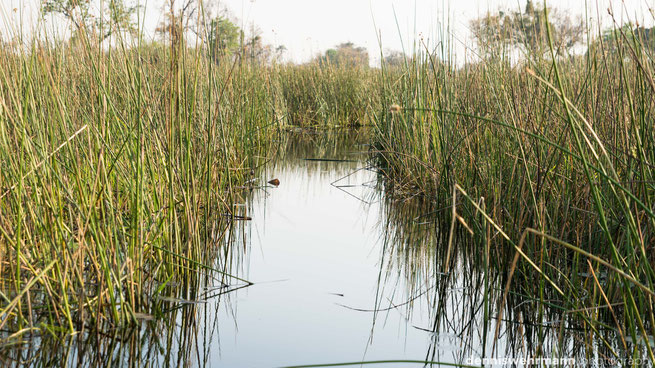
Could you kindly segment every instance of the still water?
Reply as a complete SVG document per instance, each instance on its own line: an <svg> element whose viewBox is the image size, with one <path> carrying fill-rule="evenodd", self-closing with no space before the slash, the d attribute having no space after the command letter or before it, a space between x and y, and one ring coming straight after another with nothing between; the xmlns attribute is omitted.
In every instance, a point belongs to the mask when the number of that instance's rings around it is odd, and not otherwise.
<svg viewBox="0 0 655 368"><path fill-rule="evenodd" d="M376 314L367 310L406 302L406 294L400 291L394 296L381 290L386 276L383 272L383 221L376 185L376 174L367 162L366 146L337 147L346 151L337 152L329 147L317 148L318 141L304 136L305 142L288 142L298 150L290 149L268 168L266 175L280 179L280 186L259 191L253 197L250 215L252 220L247 229L249 236L242 276L255 284L250 287L236 291L231 295L232 303L226 303L220 310L219 320L222 326L217 332L211 361L234 367L269 367L300 364L389 359L424 359L428 348L429 334L412 326L429 328L429 315L420 312L420 301L416 302L412 313L401 307ZM341 161L314 161L323 159Z"/></svg>
<svg viewBox="0 0 655 368"><path fill-rule="evenodd" d="M509 293L500 328L496 329L499 302L505 284L506 266L490 267L489 258L502 259L500 252L461 242L447 255L447 232L436 221L443 209L434 209L427 198L394 199L375 165L370 160L368 132L351 131L331 133L307 132L286 134L279 143L280 149L258 180L244 185L244 199L234 207L239 216L228 229L214 231L215 272L187 285L168 285L153 304L152 316L144 316L140 326L114 335L85 332L63 340L41 336L21 348L0 354L2 365L26 366L132 366L269 367L388 360L412 360L469 364L482 357L525 358L537 355L549 357L552 350L556 357L595 359L609 354L601 348L580 345L583 338L557 308L540 308L530 296ZM405 362L367 365L385 367L424 366ZM454 263L448 275L442 264L450 256ZM609 332L603 337L613 345L617 338ZM277 187L265 183L275 177L281 182ZM225 277L220 269L239 278Z"/></svg>

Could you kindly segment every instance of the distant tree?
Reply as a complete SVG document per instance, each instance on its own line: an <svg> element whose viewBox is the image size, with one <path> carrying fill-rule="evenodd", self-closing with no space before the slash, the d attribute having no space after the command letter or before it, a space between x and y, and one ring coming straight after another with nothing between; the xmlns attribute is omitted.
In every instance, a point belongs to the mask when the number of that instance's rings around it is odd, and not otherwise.
<svg viewBox="0 0 655 368"><path fill-rule="evenodd" d="M507 13L501 11L496 14L489 13L485 16L471 21L471 28L474 36L480 48L488 55L495 55L515 48L519 48L532 55L541 56L549 49L547 30L547 25L550 26L554 46L559 53L568 53L577 44L582 41L584 26L580 17L574 19L554 8L547 8L545 13L541 4L536 8L531 0L527 0L525 10Z"/></svg>
<svg viewBox="0 0 655 368"><path fill-rule="evenodd" d="M502 54L510 49L513 44L512 37L513 28L512 23L512 18L507 16L502 10L497 14L488 13L483 17L472 20L470 24L473 35L477 42L480 49L488 56L496 56Z"/></svg>
<svg viewBox="0 0 655 368"><path fill-rule="evenodd" d="M274 53L274 59L276 62L280 62L284 56L284 55L287 51L287 47L283 45L280 45L276 47Z"/></svg>
<svg viewBox="0 0 655 368"><path fill-rule="evenodd" d="M337 65L338 63L338 53L336 49L328 49L323 57L319 58L319 62L322 64L330 64Z"/></svg>
<svg viewBox="0 0 655 368"><path fill-rule="evenodd" d="M618 51L618 47L626 42L631 46L638 45L648 50L655 50L655 28L647 28L635 26L633 23L628 22L621 27L605 30L602 34L600 39L595 41L590 45L590 49L594 50L600 48L600 41L602 41L604 50L610 53L615 53Z"/></svg>
<svg viewBox="0 0 655 368"><path fill-rule="evenodd" d="M87 0L43 0L41 4L41 10L44 15L53 14L58 14L62 15L79 27L87 25L88 20L92 18L89 12L90 2Z"/></svg>
<svg viewBox="0 0 655 368"><path fill-rule="evenodd" d="M138 11L138 7L134 2L128 3L124 0L108 0L106 3L106 8L100 10L101 14L93 15L90 11L90 0L43 0L41 4L41 10L43 15L54 14L58 14L71 21L74 26L74 30L78 32L83 30L88 32L100 29L102 24L103 34L99 36L103 40L109 37L117 31L126 32L132 35L136 34L137 28L134 18L134 14ZM103 19L106 14L108 16Z"/></svg>
<svg viewBox="0 0 655 368"><path fill-rule="evenodd" d="M287 48L283 46L275 48L271 45L264 43L261 30L252 24L248 35L237 25L238 21L233 18L227 9L221 8L214 3L210 3L202 7L202 16L191 22L188 28L206 41L209 57L218 62L224 58L230 59L236 56L242 61L262 63L267 63L281 56Z"/></svg>
<svg viewBox="0 0 655 368"><path fill-rule="evenodd" d="M177 45L181 41L183 33L186 29L183 25L182 18L174 13L176 12L172 11L167 11L164 17L154 31L165 40L170 42L173 45Z"/></svg>
<svg viewBox="0 0 655 368"><path fill-rule="evenodd" d="M272 54L272 46L264 43L261 30L253 24L251 23L249 35L247 36L243 33L242 50L243 58L253 63L264 63L268 62Z"/></svg>
<svg viewBox="0 0 655 368"><path fill-rule="evenodd" d="M398 51L394 50L385 50L383 59L385 64L385 65L394 67L397 66L402 66L405 64L406 56L403 52Z"/></svg>
<svg viewBox="0 0 655 368"><path fill-rule="evenodd" d="M632 36L627 36L633 38L635 42L645 49L652 51L655 50L655 27L648 28L642 27L637 27L632 31Z"/></svg>
<svg viewBox="0 0 655 368"><path fill-rule="evenodd" d="M642 27L636 27L633 32L635 39L643 46L648 49L653 50L655 49L655 27L648 28Z"/></svg>
<svg viewBox="0 0 655 368"><path fill-rule="evenodd" d="M239 27L229 19L223 16L218 16L210 21L210 25L208 35L209 52L212 59L217 60L223 57L232 55L238 51L239 47L241 31Z"/></svg>
<svg viewBox="0 0 655 368"><path fill-rule="evenodd" d="M173 45L179 44L184 38L184 33L195 28L194 22L198 17L195 16L200 9L200 5L197 0L185 0L180 3L181 5L176 12L175 0L167 0L165 16L156 29L156 33L169 41Z"/></svg>
<svg viewBox="0 0 655 368"><path fill-rule="evenodd" d="M351 42L339 44L335 49L328 49L323 56L318 57L318 62L321 64L325 64L341 66L356 67L369 66L369 58L368 51L363 47L357 47Z"/></svg>
<svg viewBox="0 0 655 368"><path fill-rule="evenodd" d="M138 26L135 21L135 15L139 9L139 6L134 1L129 4L124 1L110 0L108 6L110 25L104 33L103 38L109 38L113 33L122 32L130 34L131 36L135 36L138 31Z"/></svg>

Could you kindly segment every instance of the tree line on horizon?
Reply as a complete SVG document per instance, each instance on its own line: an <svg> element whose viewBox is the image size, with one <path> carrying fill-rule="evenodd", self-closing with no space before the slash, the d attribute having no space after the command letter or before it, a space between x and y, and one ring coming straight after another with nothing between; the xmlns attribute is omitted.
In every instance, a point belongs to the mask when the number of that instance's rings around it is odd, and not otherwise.
<svg viewBox="0 0 655 368"><path fill-rule="evenodd" d="M549 7L544 12L544 5L527 0L523 10L490 12L470 22L470 29L482 60L500 58L515 52L528 57L545 57L550 49L547 31L549 26L553 45L558 56L571 56L583 42L588 27L579 16L573 17L556 8ZM189 32L203 39L209 57L216 60L237 58L258 63L280 62L287 50L284 45L272 45L264 42L261 31L253 24L247 33L226 9L201 4L200 0L188 0L178 1L178 8L174 7L175 0L168 0L164 19L155 30L163 41L178 42L183 34ZM132 0L109 0L102 12L104 17L92 14L89 0L43 0L41 7L43 15L58 14L70 21L73 28L73 35L80 31L93 32L103 41L118 34L135 37L138 31L135 16L139 8ZM655 49L655 27L648 28L628 22L620 26L605 30L598 37L587 43L587 52L601 48L615 54L618 41L638 42L649 50ZM366 67L370 64L368 50L351 42L343 42L315 56L309 63L349 67ZM396 50L386 50L382 56L385 65L400 66L413 57Z"/></svg>

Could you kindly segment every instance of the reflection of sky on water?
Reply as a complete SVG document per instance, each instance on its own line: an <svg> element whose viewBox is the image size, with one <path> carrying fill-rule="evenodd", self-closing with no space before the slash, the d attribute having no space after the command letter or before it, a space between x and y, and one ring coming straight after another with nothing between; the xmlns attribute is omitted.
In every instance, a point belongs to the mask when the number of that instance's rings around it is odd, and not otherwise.
<svg viewBox="0 0 655 368"><path fill-rule="evenodd" d="M281 186L256 196L252 207L251 242L247 259L248 269L243 276L257 284L231 295L237 312L233 323L227 323L230 316L220 316L221 355L220 362L226 366L253 367L384 359L424 359L429 343L428 333L408 326L402 308L379 314L372 340L373 313L350 310L338 304L364 309L375 309L380 271L381 237L379 233L379 203L367 204L355 198L372 199L374 190L370 186L376 175L370 170L356 170L365 166L365 162L313 162L291 157L288 162L273 166L269 171L269 176L279 178ZM429 319L419 319L424 313L414 313L412 324L428 327ZM388 301L381 301L382 306L388 305Z"/></svg>

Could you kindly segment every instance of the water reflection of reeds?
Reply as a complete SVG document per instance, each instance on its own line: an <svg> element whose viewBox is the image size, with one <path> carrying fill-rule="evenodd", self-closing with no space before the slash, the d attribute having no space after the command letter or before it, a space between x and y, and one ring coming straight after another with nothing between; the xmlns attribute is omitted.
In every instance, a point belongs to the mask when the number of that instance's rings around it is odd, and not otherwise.
<svg viewBox="0 0 655 368"><path fill-rule="evenodd" d="M42 333L25 329L13 335L4 332L4 342L0 347L0 365L10 367L91 366L123 366L146 367L192 365L205 366L210 365L209 341L218 337L218 310L231 303L230 293L250 285L247 281L230 275L237 274L245 261L244 246L239 246L247 235L247 221L227 221L218 219L203 233L207 234L205 252L200 258L202 262L191 262L183 267L184 274L167 280L156 280L143 287L145 304L148 308L147 312L133 313L138 322L118 330L105 321L98 321L92 326L77 326L81 332L74 335L67 335L55 330L48 330ZM238 208L234 213L247 212Z"/></svg>
<svg viewBox="0 0 655 368"><path fill-rule="evenodd" d="M568 252L546 249L541 243L526 244L524 250L531 259L537 260L539 267L557 271L553 281L562 286L566 299L556 292L532 266L521 260L517 262L510 288L506 289L516 253L513 248L499 245L499 241L492 238L493 231L475 231L473 236L461 226L456 229L450 263L452 272L447 272L446 262L450 229L450 208L436 208L434 202L422 196L399 201L393 194L393 188L380 185L383 200L380 228L384 243L381 266L377 319L384 318L389 309L401 308L406 316L416 313L430 313L431 326L412 326L425 331L431 343L425 357L426 361L453 361L460 364L470 363L472 358L563 358L572 359L565 364L587 362L591 365L612 366L636 357L646 359L645 344L628 344L627 349L622 343L608 308L589 308L601 296L585 294L587 284L594 281L588 269L576 269L579 264ZM596 273L602 283L604 276ZM622 307L616 304L615 311Z"/></svg>

